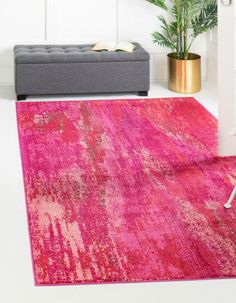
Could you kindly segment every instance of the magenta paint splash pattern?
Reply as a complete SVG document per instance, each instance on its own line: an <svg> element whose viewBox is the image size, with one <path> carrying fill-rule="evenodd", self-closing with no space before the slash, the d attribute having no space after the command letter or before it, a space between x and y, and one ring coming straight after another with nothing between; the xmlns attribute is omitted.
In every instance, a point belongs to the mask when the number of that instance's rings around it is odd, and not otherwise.
<svg viewBox="0 0 236 303"><path fill-rule="evenodd" d="M132 282L236 277L236 205L227 211L223 207L235 183L236 175L236 158L217 158L217 120L196 101L192 98L165 99L46 102L17 102L17 113L21 153L22 158L33 264L36 285L47 285L114 282Z"/></svg>

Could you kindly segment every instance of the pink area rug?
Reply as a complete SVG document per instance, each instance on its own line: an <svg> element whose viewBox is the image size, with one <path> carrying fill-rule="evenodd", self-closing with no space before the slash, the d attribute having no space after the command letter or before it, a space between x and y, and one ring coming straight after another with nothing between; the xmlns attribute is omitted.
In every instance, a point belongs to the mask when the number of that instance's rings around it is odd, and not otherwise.
<svg viewBox="0 0 236 303"><path fill-rule="evenodd" d="M17 102L17 114L24 179L35 282L36 285L56 285L88 283L129 282L201 279L236 277L236 205L229 210L223 208L235 182L236 174L236 158L217 158L217 120L196 101L192 98L55 102Z"/></svg>

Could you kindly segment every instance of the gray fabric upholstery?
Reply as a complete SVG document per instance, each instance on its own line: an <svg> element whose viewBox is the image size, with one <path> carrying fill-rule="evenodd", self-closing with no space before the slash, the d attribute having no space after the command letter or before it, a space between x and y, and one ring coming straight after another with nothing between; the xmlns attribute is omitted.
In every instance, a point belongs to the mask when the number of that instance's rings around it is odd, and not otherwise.
<svg viewBox="0 0 236 303"><path fill-rule="evenodd" d="M124 51L111 52L109 51L93 51L92 49L94 45L90 44L84 45L41 45L27 46L21 45L15 46L15 57L16 63L22 64L31 63L62 63L66 62L70 63L91 62L104 62L137 61L149 61L149 55L139 44L135 43L135 49L133 53L128 53Z"/></svg>
<svg viewBox="0 0 236 303"><path fill-rule="evenodd" d="M142 62L124 62L108 62L106 63L89 63L83 64L79 63L69 64L52 64L48 65L40 64L36 65L26 64L17 66L17 75L19 75L16 84L16 90L18 95L63 94L90 93L97 93L128 92L145 91L149 90L149 64Z"/></svg>
<svg viewBox="0 0 236 303"><path fill-rule="evenodd" d="M149 91L149 55L137 42L134 53L120 52L96 52L91 50L93 45L33 45L29 46L19 45L14 47L15 59L15 87L17 95L36 95L65 94L126 92L145 91Z"/></svg>

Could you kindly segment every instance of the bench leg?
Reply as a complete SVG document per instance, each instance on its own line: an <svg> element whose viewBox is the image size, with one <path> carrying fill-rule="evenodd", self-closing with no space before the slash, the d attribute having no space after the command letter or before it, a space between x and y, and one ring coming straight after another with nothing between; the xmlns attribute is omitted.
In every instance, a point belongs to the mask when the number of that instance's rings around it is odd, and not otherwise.
<svg viewBox="0 0 236 303"><path fill-rule="evenodd" d="M24 95L17 95L17 101L26 100L26 97L28 96Z"/></svg>
<svg viewBox="0 0 236 303"><path fill-rule="evenodd" d="M148 91L139 91L138 94L138 96L148 96Z"/></svg>

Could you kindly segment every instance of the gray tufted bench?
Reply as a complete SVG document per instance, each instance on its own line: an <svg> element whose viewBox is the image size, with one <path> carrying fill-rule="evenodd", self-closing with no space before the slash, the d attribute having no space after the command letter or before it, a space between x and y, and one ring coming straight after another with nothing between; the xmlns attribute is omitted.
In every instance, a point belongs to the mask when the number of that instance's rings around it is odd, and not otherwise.
<svg viewBox="0 0 236 303"><path fill-rule="evenodd" d="M99 93L132 92L137 92L141 95L147 95L150 83L149 70L149 65L150 55L137 43L135 43L135 49L133 53L128 53L123 51L113 52L106 51L98 52L92 50L93 45L18 45L14 47L15 67L15 88L18 100L23 100L28 95L45 95L68 94Z"/></svg>

